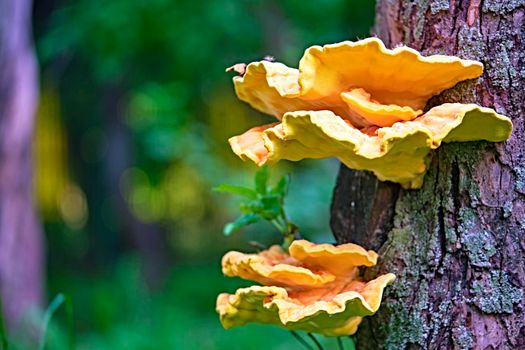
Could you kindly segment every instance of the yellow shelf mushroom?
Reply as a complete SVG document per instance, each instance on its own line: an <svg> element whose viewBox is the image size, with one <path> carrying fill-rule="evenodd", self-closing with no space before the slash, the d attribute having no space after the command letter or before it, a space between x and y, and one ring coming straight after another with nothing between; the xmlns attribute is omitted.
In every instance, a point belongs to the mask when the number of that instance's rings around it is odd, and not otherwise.
<svg viewBox="0 0 525 350"><path fill-rule="evenodd" d="M289 248L289 254L285 253L278 245L258 254L245 254L238 252L229 252L223 258L223 272L229 276L235 276L260 282L265 285L238 289L235 294L221 293L217 300L217 308L223 327L228 328L253 323L273 324L292 330L299 330L331 336L350 335L356 332L362 317L374 314L379 308L384 287L395 279L395 275L389 273L367 282L362 281L359 275L358 266L374 266L377 261L377 254L354 244L345 244L337 246L326 244L316 244L303 240L295 240Z"/></svg>
<svg viewBox="0 0 525 350"><path fill-rule="evenodd" d="M350 168L373 171L380 180L397 182L406 188L420 188L426 170L430 152L443 142L485 140L495 142L505 141L513 130L511 121L493 110L470 104L444 104L422 113L428 99L463 80L479 77L484 69L481 63L452 56L435 55L426 57L407 47L400 47L390 50L376 37L355 42L348 41L323 47L315 46L307 49L299 64L299 69L290 68L280 63L262 61L248 64L243 75L232 78L238 97L260 111L273 115L282 121L281 123L259 126L229 140L232 150L243 159L249 159L260 165L276 162L281 159L296 160L311 158L337 157Z"/></svg>
<svg viewBox="0 0 525 350"><path fill-rule="evenodd" d="M383 116L396 121L412 119L421 114L428 99L464 80L480 77L484 69L481 63L452 56L436 55L425 57L415 50L407 47L399 47L392 50L386 48L379 38L369 38L355 42L348 41L324 46L314 46L307 49L299 64L299 69L290 68L281 63L262 61L248 64L244 75L233 78L235 89L239 98L262 112L273 115L280 119L284 113L299 110L331 110L357 127L374 125L387 126L392 124L381 120Z"/></svg>
<svg viewBox="0 0 525 350"><path fill-rule="evenodd" d="M441 105L433 108L421 116L411 121L394 123L391 127L368 128L367 132L363 132L330 111L303 111L289 112L284 115L282 123L249 130L241 137L234 137L229 140L233 151L243 159L250 159L259 165L276 162L282 159L297 161L306 158L317 158L336 157L348 167L354 169L372 171L380 180L400 183L405 188L417 188L421 187L429 159L430 150L438 148L442 142L447 142L485 140L494 142L505 141L509 136L513 126L508 118L489 109L472 104L461 104L455 103ZM248 138L250 143L244 143Z"/></svg>

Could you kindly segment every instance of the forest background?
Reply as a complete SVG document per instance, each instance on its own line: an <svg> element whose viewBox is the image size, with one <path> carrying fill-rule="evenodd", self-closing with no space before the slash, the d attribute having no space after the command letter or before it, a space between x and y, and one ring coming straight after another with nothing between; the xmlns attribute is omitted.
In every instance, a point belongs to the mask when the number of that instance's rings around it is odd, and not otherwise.
<svg viewBox="0 0 525 350"><path fill-rule="evenodd" d="M367 37L373 22L375 1L339 0L300 1L206 0L35 0L33 11L33 32L39 67L40 96L34 134L35 192L39 216L45 232L46 260L46 293L48 301L60 292L69 295L73 302L77 349L288 349L298 345L286 330L256 325L224 331L214 310L216 294L225 291L231 292L244 282L221 276L220 259L225 250L246 248L252 239L268 245L279 238L268 224L256 224L240 234L223 237L222 226L238 214L238 202L225 194L212 193L211 188L221 183L251 185L255 167L236 158L230 150L226 139L253 126L270 122L273 118L257 113L236 99L230 77L223 69L235 63L259 60L268 54L293 67L308 46ZM316 241L335 241L328 226L331 195L338 169L337 160L285 162L272 169L273 179L292 173L287 205L288 211L306 237ZM60 349L67 345L67 328L65 315L57 312L48 334L49 348Z"/></svg>

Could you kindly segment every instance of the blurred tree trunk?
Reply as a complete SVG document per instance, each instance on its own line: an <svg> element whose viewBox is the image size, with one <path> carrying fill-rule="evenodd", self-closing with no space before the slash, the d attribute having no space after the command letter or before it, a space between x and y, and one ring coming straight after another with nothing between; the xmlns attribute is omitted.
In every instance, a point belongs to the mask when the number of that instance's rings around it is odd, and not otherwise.
<svg viewBox="0 0 525 350"><path fill-rule="evenodd" d="M498 1L494 0L378 0L375 32L390 48L402 43L428 54L443 53L481 61L485 66L485 72L479 81L462 83L432 100L428 107L446 101L473 102L493 108L513 119L514 131L510 140L498 145L482 142L444 145L435 153L421 190L404 190L393 184L379 182L369 173L352 171L342 166L338 178L333 200L331 224L338 242L353 241L380 252L381 259L377 270L394 272L399 278L387 290L382 307L376 316L366 319L360 327L357 337L358 349L525 349L525 111L525 2L521 0Z"/></svg>
<svg viewBox="0 0 525 350"><path fill-rule="evenodd" d="M105 181L108 185L107 190L115 201L116 211L122 226L122 230L127 234L138 251L142 270L142 274L150 290L156 290L162 287L168 276L170 265L170 260L165 230L157 223L142 223L130 210L129 204L122 193L122 174L133 166L132 142L130 133L123 121L122 101L123 97L123 89L117 81L107 86L104 92L104 102L106 122L105 127L107 138L106 177Z"/></svg>
<svg viewBox="0 0 525 350"><path fill-rule="evenodd" d="M32 137L38 89L37 82L37 68L32 46L31 31L31 0L0 0L0 289L4 311L8 325L11 329L15 328L23 315L31 307L40 306L42 301L44 264L42 234L33 203L32 182Z"/></svg>

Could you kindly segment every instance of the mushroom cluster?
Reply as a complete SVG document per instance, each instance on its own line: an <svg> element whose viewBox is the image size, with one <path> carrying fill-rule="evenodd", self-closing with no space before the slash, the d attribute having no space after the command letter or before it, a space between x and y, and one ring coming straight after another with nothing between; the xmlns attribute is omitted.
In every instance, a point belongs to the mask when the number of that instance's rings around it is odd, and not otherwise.
<svg viewBox="0 0 525 350"><path fill-rule="evenodd" d="M279 63L266 61L235 65L229 69L240 74L233 79L237 96L258 110L276 117L279 122L253 128L229 140L232 149L240 158L252 160L259 166L285 159L294 161L306 158L336 157L350 168L372 171L380 180L397 182L405 188L420 188L428 166L430 152L445 142L485 140L495 142L507 140L512 130L511 120L493 110L472 104L446 103L423 112L429 99L461 81L479 77L483 71L482 63L450 56L436 55L425 57L407 46L390 50L376 37L354 42L346 42L307 49L296 70ZM373 315L379 308L384 288L396 278L390 272L368 281L363 280L360 268L374 266L378 257L376 253L350 243L337 246L297 240L292 242L287 251L276 245L255 255L229 251L222 259L222 268L225 275L239 277L262 284L239 289L233 294L222 293L218 296L216 308L225 329L250 323L274 324L292 330L298 330L330 336L350 335L355 333L363 317Z"/></svg>
<svg viewBox="0 0 525 350"><path fill-rule="evenodd" d="M238 277L258 282L263 285L238 289L235 294L220 293L217 300L217 308L223 327L228 328L253 323L274 324L290 330L300 330L330 336L354 335L363 317L374 314L379 308L383 291L386 285L395 279L394 274L388 273L366 282L361 279L359 272L359 266L374 266L377 261L377 254L354 244L345 244L337 246L329 244L316 244L303 240L296 240L290 245L288 254L276 245L258 254L246 254L233 251L226 254L222 260L222 268L225 275Z"/></svg>
<svg viewBox="0 0 525 350"><path fill-rule="evenodd" d="M444 142L484 140L495 142L507 140L512 130L511 120L493 110L472 104L448 103L432 108L424 113L424 108L430 98L464 80L479 77L483 71L482 63L452 56L436 55L425 57L409 47L400 47L390 50L376 37L355 42L346 41L337 44L309 47L299 63L299 69L290 68L281 63L264 61L249 63L243 70L242 74L233 78L236 92L239 98L258 110L276 117L280 122L252 128L241 135L232 137L229 141L234 152L243 159L249 159L261 165L285 159L294 161L306 158L336 157L350 168L372 171L380 180L400 183L405 188L420 188L428 165L430 152Z"/></svg>

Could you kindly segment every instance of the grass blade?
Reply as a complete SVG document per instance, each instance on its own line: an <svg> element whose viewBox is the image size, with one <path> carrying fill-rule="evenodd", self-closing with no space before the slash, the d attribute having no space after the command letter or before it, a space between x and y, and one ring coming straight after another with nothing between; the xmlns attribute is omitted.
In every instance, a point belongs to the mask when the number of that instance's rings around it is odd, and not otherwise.
<svg viewBox="0 0 525 350"><path fill-rule="evenodd" d="M4 319L3 312L3 304L1 296L0 297L0 350L8 350L9 345L8 340Z"/></svg>
<svg viewBox="0 0 525 350"><path fill-rule="evenodd" d="M354 340L352 336L348 336L348 337L350 344L350 350L356 350L356 346Z"/></svg>
<svg viewBox="0 0 525 350"><path fill-rule="evenodd" d="M310 350L314 350L298 333L294 331L290 331L294 338L302 345L307 349Z"/></svg>
<svg viewBox="0 0 525 350"><path fill-rule="evenodd" d="M341 338L340 335L338 338L337 336L337 341L339 350L344 350L344 346Z"/></svg>
<svg viewBox="0 0 525 350"><path fill-rule="evenodd" d="M64 304L65 308L68 326L68 337L69 335L68 347L70 350L74 350L74 338L73 309L72 302L70 297L60 293L52 300L45 312L44 315L42 327L42 332L40 340L38 350L45 350L47 332L50 322L53 316L58 309Z"/></svg>
<svg viewBox="0 0 525 350"><path fill-rule="evenodd" d="M73 303L71 297L65 293L64 298L65 308L67 320L68 334L68 348L69 350L73 350L75 347L75 337L74 324Z"/></svg>
<svg viewBox="0 0 525 350"><path fill-rule="evenodd" d="M324 350L323 346L321 344L317 339L312 333L307 333L308 337L313 341L319 350Z"/></svg>

